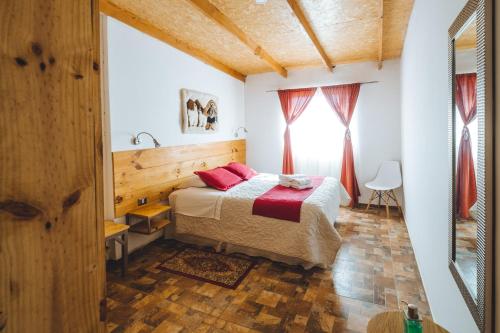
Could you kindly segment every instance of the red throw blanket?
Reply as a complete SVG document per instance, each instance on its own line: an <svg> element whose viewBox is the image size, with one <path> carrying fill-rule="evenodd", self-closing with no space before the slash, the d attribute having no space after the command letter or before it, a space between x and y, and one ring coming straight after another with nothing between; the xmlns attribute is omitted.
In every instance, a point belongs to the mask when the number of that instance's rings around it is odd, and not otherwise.
<svg viewBox="0 0 500 333"><path fill-rule="evenodd" d="M291 221L296 222L300 222L301 207L304 200L307 198L322 184L324 177L316 176L311 178L312 188L308 189L300 190L279 185L274 187L254 200L252 214L267 217Z"/></svg>

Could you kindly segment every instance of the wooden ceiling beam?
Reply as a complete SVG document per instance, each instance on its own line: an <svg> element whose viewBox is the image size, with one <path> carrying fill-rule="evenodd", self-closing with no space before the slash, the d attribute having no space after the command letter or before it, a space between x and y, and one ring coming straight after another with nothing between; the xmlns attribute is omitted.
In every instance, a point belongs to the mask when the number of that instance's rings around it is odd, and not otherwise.
<svg viewBox="0 0 500 333"><path fill-rule="evenodd" d="M194 48L172 36L131 12L114 4L107 0L100 0L100 11L105 15L110 16L124 23L133 27L142 32L162 41L179 50L190 55L199 60L241 81L245 82L246 77L245 75L213 58L200 50Z"/></svg>
<svg viewBox="0 0 500 333"><path fill-rule="evenodd" d="M315 47L319 53L321 57L323 62L329 71L333 71L333 66L324 49L320 43L317 37L305 15L303 11L300 6L296 0L287 0L289 5L297 18L313 43Z"/></svg>
<svg viewBox="0 0 500 333"><path fill-rule="evenodd" d="M239 39L243 43L251 49L255 55L259 57L269 65L274 70L282 76L287 78L287 70L276 61L260 46L245 33L224 14L220 10L207 0L190 0L190 2L198 8L208 17L220 25Z"/></svg>
<svg viewBox="0 0 500 333"><path fill-rule="evenodd" d="M380 2L380 15L378 25L378 39L379 37L378 46L378 70L382 69L383 63L383 32L384 12L384 0L379 0Z"/></svg>

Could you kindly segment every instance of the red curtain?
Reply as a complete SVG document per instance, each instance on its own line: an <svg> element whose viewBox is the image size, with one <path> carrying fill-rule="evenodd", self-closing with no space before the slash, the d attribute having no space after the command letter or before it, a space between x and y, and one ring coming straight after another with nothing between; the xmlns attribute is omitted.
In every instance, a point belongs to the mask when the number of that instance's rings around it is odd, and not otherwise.
<svg viewBox="0 0 500 333"><path fill-rule="evenodd" d="M292 152L289 126L296 120L297 120L304 111L314 95L316 88L306 88L302 89L297 89L279 90L278 93L282 110L286 123L286 128L284 136L284 147L282 173L285 174L293 174L294 170Z"/></svg>
<svg viewBox="0 0 500 333"><path fill-rule="evenodd" d="M469 210L477 200L476 181L473 156L471 145L470 134L467 126L476 117L476 73L462 74L456 75L456 105L464 124L457 157L457 173L456 177L457 205L457 212L459 217L464 218L470 218Z"/></svg>
<svg viewBox="0 0 500 333"><path fill-rule="evenodd" d="M355 173L353 151L349 125L352 117L359 93L360 87L360 83L355 84L341 85L334 86L320 87L326 99L331 107L336 113L346 128L344 142L344 147L341 174L341 182L349 194L351 198L350 206L353 207L357 205L360 193Z"/></svg>

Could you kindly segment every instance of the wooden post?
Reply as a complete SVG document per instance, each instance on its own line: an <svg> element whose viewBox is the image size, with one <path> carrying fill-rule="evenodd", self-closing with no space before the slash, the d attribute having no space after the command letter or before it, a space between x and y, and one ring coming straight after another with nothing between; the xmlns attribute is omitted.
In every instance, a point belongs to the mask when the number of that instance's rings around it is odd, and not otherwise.
<svg viewBox="0 0 500 333"><path fill-rule="evenodd" d="M333 71L333 66L325 51L320 42L314 31L305 14L299 4L297 0L287 0L290 7L299 21L320 55L324 64L329 72Z"/></svg>
<svg viewBox="0 0 500 333"><path fill-rule="evenodd" d="M251 49L253 53L265 62L275 71L281 76L286 78L288 74L287 70L275 60L259 45L230 19L208 0L190 0L191 3L196 6L209 18L218 24L236 37L244 44Z"/></svg>
<svg viewBox="0 0 500 333"><path fill-rule="evenodd" d="M1 0L0 5L0 157L0 307L2 332L105 332L104 322L100 321L100 304L105 304L104 261L104 240L102 194L102 143L99 82L99 10L97 0Z"/></svg>

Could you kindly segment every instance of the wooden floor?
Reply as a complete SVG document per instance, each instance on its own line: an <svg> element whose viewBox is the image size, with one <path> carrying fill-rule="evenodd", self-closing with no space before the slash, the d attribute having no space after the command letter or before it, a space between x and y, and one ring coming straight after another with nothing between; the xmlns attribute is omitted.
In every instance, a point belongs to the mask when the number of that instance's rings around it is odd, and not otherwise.
<svg viewBox="0 0 500 333"><path fill-rule="evenodd" d="M181 245L175 241L160 240L131 255L128 277L120 277L119 265L108 265L108 332L361 332L365 332L368 319L381 311L398 308L402 301L416 303L424 314L430 313L405 225L397 218L387 219L375 209L368 213L363 211L342 209L336 226L343 237L343 244L332 270L313 269L308 271L258 258L257 264L235 291L161 271L155 268L161 261L174 254Z"/></svg>
<svg viewBox="0 0 500 333"><path fill-rule="evenodd" d="M472 219L458 219L456 225L456 262L464 280L474 295L477 295L477 222Z"/></svg>

